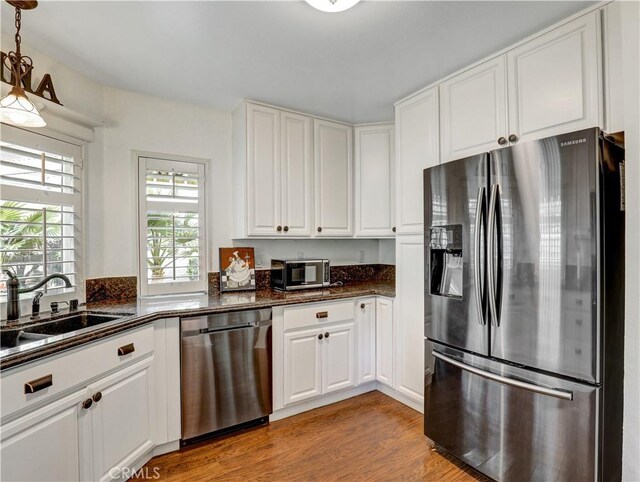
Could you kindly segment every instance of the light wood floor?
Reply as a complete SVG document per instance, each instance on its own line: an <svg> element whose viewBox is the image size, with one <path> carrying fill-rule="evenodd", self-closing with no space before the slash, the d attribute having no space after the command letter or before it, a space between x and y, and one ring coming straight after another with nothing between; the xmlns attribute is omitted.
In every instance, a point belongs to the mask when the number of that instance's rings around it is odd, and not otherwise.
<svg viewBox="0 0 640 482"><path fill-rule="evenodd" d="M159 469L160 480L175 481L249 481L253 480L276 481L407 481L418 480L441 481L460 481L489 480L452 458L433 449L423 434L422 415L379 392L375 391L360 396L256 428L194 445L169 454L153 458L147 465L148 474L154 474L153 468Z"/></svg>

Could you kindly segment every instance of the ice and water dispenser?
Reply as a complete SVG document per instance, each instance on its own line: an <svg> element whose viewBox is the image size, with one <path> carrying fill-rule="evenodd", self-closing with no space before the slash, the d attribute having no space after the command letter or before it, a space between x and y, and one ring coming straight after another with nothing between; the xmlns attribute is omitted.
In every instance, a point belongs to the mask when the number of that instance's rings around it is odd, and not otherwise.
<svg viewBox="0 0 640 482"><path fill-rule="evenodd" d="M430 239L429 244L430 266L430 294L462 299L463 293L463 269L464 265L462 225L447 225L445 226L434 226L429 229Z"/></svg>

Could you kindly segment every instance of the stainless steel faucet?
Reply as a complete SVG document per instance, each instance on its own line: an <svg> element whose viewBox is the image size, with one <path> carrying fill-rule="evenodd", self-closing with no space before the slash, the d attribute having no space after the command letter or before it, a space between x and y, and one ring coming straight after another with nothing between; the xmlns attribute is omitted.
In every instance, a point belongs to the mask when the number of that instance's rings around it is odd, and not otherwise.
<svg viewBox="0 0 640 482"><path fill-rule="evenodd" d="M7 320L15 320L20 318L20 313L19 294L31 292L43 286L51 280L57 278L63 280L67 288L73 287L68 277L62 274L52 274L46 277L36 284L30 287L20 288L20 283L16 275L12 272L8 270L3 270L8 277L7 284Z"/></svg>

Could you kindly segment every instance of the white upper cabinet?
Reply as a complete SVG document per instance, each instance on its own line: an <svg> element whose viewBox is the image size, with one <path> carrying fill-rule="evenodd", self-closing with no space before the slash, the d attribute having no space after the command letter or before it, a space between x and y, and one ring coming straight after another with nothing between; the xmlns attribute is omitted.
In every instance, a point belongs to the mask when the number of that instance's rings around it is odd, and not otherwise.
<svg viewBox="0 0 640 482"><path fill-rule="evenodd" d="M312 119L302 115L286 112L281 112L281 178L281 218L282 234L290 236L300 236L307 237L312 235L312 157L313 153L312 136Z"/></svg>
<svg viewBox="0 0 640 482"><path fill-rule="evenodd" d="M528 41L502 55L493 58L446 80L440 84L441 118L441 150L443 163L506 146L518 142L532 140L600 125L600 70L599 11L594 11Z"/></svg>
<svg viewBox="0 0 640 482"><path fill-rule="evenodd" d="M438 91L435 87L403 101L395 106L396 146L396 225L398 234L417 234L422 233L423 225L423 169L439 164L439 130L438 107Z"/></svg>
<svg viewBox="0 0 640 482"><path fill-rule="evenodd" d="M441 153L442 163L498 148L507 143L506 70L504 56L499 56L461 73L440 84Z"/></svg>
<svg viewBox="0 0 640 482"><path fill-rule="evenodd" d="M548 32L508 52L509 130L510 141L527 141L599 125L599 94L600 90L598 24L599 12L595 11Z"/></svg>
<svg viewBox="0 0 640 482"><path fill-rule="evenodd" d="M234 238L257 237L310 237L312 233L312 204L313 200L312 185L312 118L257 104L243 102L234 112L233 169L236 189L234 203Z"/></svg>
<svg viewBox="0 0 640 482"><path fill-rule="evenodd" d="M314 119L315 196L315 210L316 236L321 237L353 236L353 215L352 174L353 170L352 141L352 127L347 125L318 119Z"/></svg>
<svg viewBox="0 0 640 482"><path fill-rule="evenodd" d="M604 75L604 130L609 133L624 131L624 75L623 56L622 23L624 2L615 1L606 5L603 9L603 49Z"/></svg>
<svg viewBox="0 0 640 482"><path fill-rule="evenodd" d="M355 235L362 237L394 237L395 208L394 191L395 165L394 124L381 124L380 125L360 126L355 128L355 220L356 228Z"/></svg>

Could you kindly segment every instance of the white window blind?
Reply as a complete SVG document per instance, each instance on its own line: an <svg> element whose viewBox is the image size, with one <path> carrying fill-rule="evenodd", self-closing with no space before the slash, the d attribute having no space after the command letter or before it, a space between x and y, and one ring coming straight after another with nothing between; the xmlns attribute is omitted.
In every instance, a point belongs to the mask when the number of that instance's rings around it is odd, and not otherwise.
<svg viewBox="0 0 640 482"><path fill-rule="evenodd" d="M29 286L54 273L67 275L74 287L70 289L64 288L63 280L55 279L41 289L46 295L58 295L72 291L84 292L83 287L75 289L83 284L81 261L81 178L81 147L18 129L4 126L0 143L0 264L17 275L22 285ZM6 284L3 276L0 282L0 294L6 294ZM22 296L31 297L32 293Z"/></svg>
<svg viewBox="0 0 640 482"><path fill-rule="evenodd" d="M139 157L140 199L140 255L141 295L148 295L206 291L207 275L206 264L204 200L204 163Z"/></svg>

